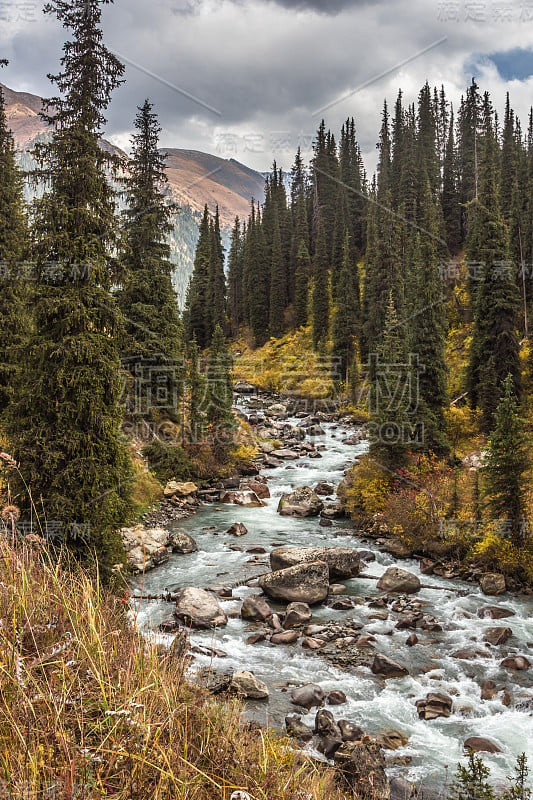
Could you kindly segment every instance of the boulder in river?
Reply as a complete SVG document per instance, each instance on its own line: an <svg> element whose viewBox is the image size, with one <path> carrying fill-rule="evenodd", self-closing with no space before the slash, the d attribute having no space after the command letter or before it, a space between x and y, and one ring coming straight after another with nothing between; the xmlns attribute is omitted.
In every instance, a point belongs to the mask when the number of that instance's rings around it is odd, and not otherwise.
<svg viewBox="0 0 533 800"><path fill-rule="evenodd" d="M306 684L306 685L299 687L293 689L291 693L291 702L295 705L308 709L308 710L315 706L321 706L324 700L325 694L321 687L315 684Z"/></svg>
<svg viewBox="0 0 533 800"><path fill-rule="evenodd" d="M332 706L341 705L347 702L347 698L345 693L341 690L332 690L327 696L327 704Z"/></svg>
<svg viewBox="0 0 533 800"><path fill-rule="evenodd" d="M267 499L271 497L269 488L267 484L259 481L246 479L240 482L239 490L248 490L252 491L261 499Z"/></svg>
<svg viewBox="0 0 533 800"><path fill-rule="evenodd" d="M284 628L287 629L306 624L306 623L310 621L312 614L311 610L308 604L299 602L288 604L284 621Z"/></svg>
<svg viewBox="0 0 533 800"><path fill-rule="evenodd" d="M440 717L450 717L453 707L453 699L444 693L430 692L424 699L418 700L415 704L417 708L418 714L421 719L430 720Z"/></svg>
<svg viewBox="0 0 533 800"><path fill-rule="evenodd" d="M183 554L189 554L198 551L198 547L194 539L188 534L181 530L173 530L169 536L169 546L171 547L173 552Z"/></svg>
<svg viewBox="0 0 533 800"><path fill-rule="evenodd" d="M329 496L333 495L335 491L334 486L330 484L325 481L321 481L315 488L315 494L322 496Z"/></svg>
<svg viewBox="0 0 533 800"><path fill-rule="evenodd" d="M299 637L299 633L294 630L283 630L273 634L270 639L271 643L278 645L284 645L293 644L297 642Z"/></svg>
<svg viewBox="0 0 533 800"><path fill-rule="evenodd" d="M371 671L375 674L385 677L386 679L403 677L409 674L408 669L404 666L381 654L376 654L372 663Z"/></svg>
<svg viewBox="0 0 533 800"><path fill-rule="evenodd" d="M258 595L254 595L246 598L243 603L241 609L241 617L244 619L256 621L264 621L272 615L272 610L264 599Z"/></svg>
<svg viewBox="0 0 533 800"><path fill-rule="evenodd" d="M345 511L343 506L340 502L336 502L325 506L321 513L322 520L328 520L339 519L344 516Z"/></svg>
<svg viewBox="0 0 533 800"><path fill-rule="evenodd" d="M228 534L239 537L246 535L248 531L244 524L239 522L235 522L228 530Z"/></svg>
<svg viewBox="0 0 533 800"><path fill-rule="evenodd" d="M486 595L492 596L504 594L506 590L505 576L497 573L486 573L480 577L480 585L482 592Z"/></svg>
<svg viewBox="0 0 533 800"><path fill-rule="evenodd" d="M419 578L415 575L398 567L389 567L381 577L377 584L377 588L386 592L393 592L405 594L410 594L418 592L421 586Z"/></svg>
<svg viewBox="0 0 533 800"><path fill-rule="evenodd" d="M278 507L278 513L283 516L301 517L318 516L323 508L323 503L313 490L309 486L297 487L292 493L282 495Z"/></svg>
<svg viewBox="0 0 533 800"><path fill-rule="evenodd" d="M483 640L495 646L502 645L512 637L513 633L511 629L507 627L489 627L485 632Z"/></svg>
<svg viewBox="0 0 533 800"><path fill-rule="evenodd" d="M176 617L192 627L204 629L226 625L228 620L217 600L213 595L203 589L189 587L178 590L176 606L174 612Z"/></svg>
<svg viewBox="0 0 533 800"><path fill-rule="evenodd" d="M269 691L265 683L257 678L251 671L238 671L233 673L229 686L229 690L242 697L252 699L267 699L269 696Z"/></svg>
<svg viewBox="0 0 533 800"><path fill-rule="evenodd" d="M360 563L358 552L354 549L341 547L321 548L292 547L274 549L270 555L271 570L281 570L296 565L318 561L324 562L329 566L329 579L334 580L353 577L359 575Z"/></svg>
<svg viewBox="0 0 533 800"><path fill-rule="evenodd" d="M286 448L275 450L275 454L278 459L287 460L296 460L300 457L297 451Z"/></svg>
<svg viewBox="0 0 533 800"><path fill-rule="evenodd" d="M509 609L503 607L497 606L485 606L478 610L478 617L483 618L499 619L506 618L511 616L515 616L515 612Z"/></svg>
<svg viewBox="0 0 533 800"><path fill-rule="evenodd" d="M220 502L224 504L231 504L238 505L242 507L252 508L255 507L262 507L266 504L257 496L255 492L248 490L226 491L221 493L220 498Z"/></svg>
<svg viewBox="0 0 533 800"><path fill-rule="evenodd" d="M259 580L259 586L270 599L284 601L288 603L295 602L307 603L311 605L322 602L327 597L329 584L329 570L326 562L316 562L300 564L264 575Z"/></svg>
<svg viewBox="0 0 533 800"><path fill-rule="evenodd" d="M531 664L526 657L521 655L515 656L510 656L503 659L500 665L501 666L507 669L515 670L520 671L526 670L530 668Z"/></svg>
<svg viewBox="0 0 533 800"><path fill-rule="evenodd" d="M501 752L501 748L495 743L484 737L473 736L467 739L464 743L464 748L469 749L475 752L480 752L497 753Z"/></svg>

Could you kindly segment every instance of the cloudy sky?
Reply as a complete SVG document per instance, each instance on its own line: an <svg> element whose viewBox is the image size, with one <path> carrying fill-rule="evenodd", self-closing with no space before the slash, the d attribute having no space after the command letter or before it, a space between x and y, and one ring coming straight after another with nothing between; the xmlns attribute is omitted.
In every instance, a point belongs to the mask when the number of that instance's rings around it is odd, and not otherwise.
<svg viewBox="0 0 533 800"><path fill-rule="evenodd" d="M268 168L273 158L289 169L298 143L308 156L315 130L322 116L335 132L347 116L355 115L359 139L369 171L374 169L380 112L384 97L392 104L401 86L406 101L414 99L426 79L433 85L444 85L455 105L474 74L483 89L490 89L497 109L502 109L507 89L513 105L525 122L533 97L533 0L412 0L408 3L392 0L119 0L103 12L106 42L126 63L126 82L114 95L105 136L126 150L136 106L149 96L160 116L163 145L201 150L236 159L262 171ZM47 95L51 90L45 74L56 69L64 32L55 19L42 17L41 3L33 0L0 0L0 55L11 60L1 79L13 89Z"/></svg>

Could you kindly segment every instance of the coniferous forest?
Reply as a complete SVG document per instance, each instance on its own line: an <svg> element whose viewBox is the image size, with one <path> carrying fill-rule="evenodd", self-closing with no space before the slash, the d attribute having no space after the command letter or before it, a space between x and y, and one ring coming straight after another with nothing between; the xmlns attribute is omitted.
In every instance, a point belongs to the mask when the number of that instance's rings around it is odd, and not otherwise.
<svg viewBox="0 0 533 800"><path fill-rule="evenodd" d="M1 789L10 797L284 800L406 800L417 795L426 777L430 797L529 800L527 750L530 746L533 564L532 498L533 296L533 111L521 121L508 94L502 109L473 78L454 105L442 86L422 85L416 97L386 98L376 133L377 169L369 173L358 140L356 110L337 131L320 122L308 160L298 147L292 165L271 164L262 201L251 197L248 217L234 220L229 247L224 248L224 221L216 201L205 206L183 312L174 287L170 242L175 217L158 109L148 97L131 109L129 157L102 143L112 96L125 81L125 65L106 44L101 11L113 0L50 0L43 11L65 31L60 65L41 113L49 131L32 149L33 171L21 170L0 86L0 699ZM465 757L448 783L447 763ZM276 701L271 723L261 704ZM323 707L345 708L345 720Z"/></svg>

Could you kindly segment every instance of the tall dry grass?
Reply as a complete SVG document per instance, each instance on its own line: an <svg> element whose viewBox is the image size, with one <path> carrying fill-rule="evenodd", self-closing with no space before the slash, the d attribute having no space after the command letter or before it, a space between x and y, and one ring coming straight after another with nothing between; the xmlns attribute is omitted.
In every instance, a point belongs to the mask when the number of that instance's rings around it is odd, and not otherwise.
<svg viewBox="0 0 533 800"><path fill-rule="evenodd" d="M0 796L12 798L144 798L152 800L229 800L236 789L246 791L253 800L340 800L344 795L335 784L332 770L320 770L291 751L288 742L268 732L243 726L240 705L235 701L214 700L184 676L184 664L144 638L130 621L127 596L104 593L85 571L64 553L57 562L39 542L15 544L9 536L0 539Z"/></svg>

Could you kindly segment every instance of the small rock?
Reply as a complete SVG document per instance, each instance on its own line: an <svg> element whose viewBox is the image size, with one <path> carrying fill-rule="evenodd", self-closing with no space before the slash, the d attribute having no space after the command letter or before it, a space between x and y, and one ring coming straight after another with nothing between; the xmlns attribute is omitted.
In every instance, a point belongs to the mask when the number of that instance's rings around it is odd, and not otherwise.
<svg viewBox="0 0 533 800"><path fill-rule="evenodd" d="M197 492L198 488L193 482L186 482L184 483L171 480L166 485L164 491L164 497L168 499L176 496L181 497L187 497Z"/></svg>
<svg viewBox="0 0 533 800"><path fill-rule="evenodd" d="M438 717L448 717L452 714L453 702L451 697L442 693L428 693L426 698L419 700L415 703L420 718L428 720L434 719Z"/></svg>
<svg viewBox="0 0 533 800"><path fill-rule="evenodd" d="M488 679L483 681L481 688L481 700L492 700L497 693L497 686L495 682Z"/></svg>
<svg viewBox="0 0 533 800"><path fill-rule="evenodd" d="M327 704L330 705L335 706L343 704L347 702L347 698L344 692L340 690L334 690L327 695Z"/></svg>
<svg viewBox="0 0 533 800"><path fill-rule="evenodd" d="M260 596L256 595L248 597L245 599L241 608L241 617L244 619L260 621L264 621L272 615L272 610L266 601Z"/></svg>
<svg viewBox="0 0 533 800"><path fill-rule="evenodd" d="M284 631L278 632L272 635L270 639L271 643L278 645L285 644L293 644L298 641L299 636L299 632L290 630L288 631Z"/></svg>
<svg viewBox="0 0 533 800"><path fill-rule="evenodd" d="M271 599L289 602L300 602L312 605L323 601L327 597L329 585L329 569L325 562L303 563L262 576L259 580L259 586Z"/></svg>
<svg viewBox="0 0 533 800"><path fill-rule="evenodd" d="M419 640L418 639L417 634L413 633L407 638L406 643L407 646L411 647L417 644Z"/></svg>
<svg viewBox="0 0 533 800"><path fill-rule="evenodd" d="M287 629L306 624L312 617L312 612L308 604L297 602L287 605L286 614L284 621L284 628Z"/></svg>
<svg viewBox="0 0 533 800"><path fill-rule="evenodd" d="M486 606L478 610L478 616L482 618L500 619L512 616L515 616L515 612L509 609L503 607L495 606Z"/></svg>
<svg viewBox="0 0 533 800"><path fill-rule="evenodd" d="M306 649L313 650L317 650L324 646L324 642L318 639L310 637L305 637L302 642L302 647Z"/></svg>
<svg viewBox="0 0 533 800"><path fill-rule="evenodd" d="M227 533L234 536L239 537L246 535L249 532L243 523L237 522L232 525L228 530Z"/></svg>
<svg viewBox="0 0 533 800"><path fill-rule="evenodd" d="M403 677L409 674L409 672L407 668L387 657L380 654L376 654L371 667L371 671L375 674L380 675L386 678L394 678Z"/></svg>

